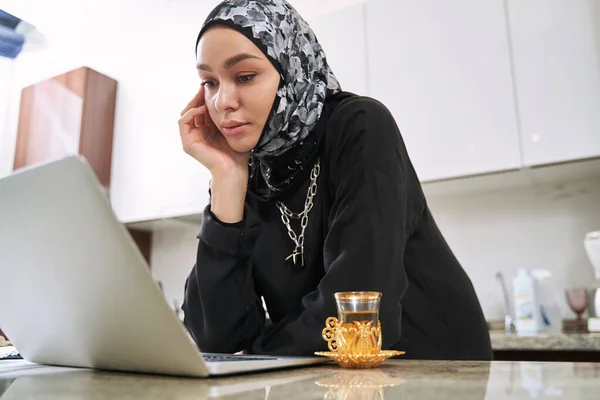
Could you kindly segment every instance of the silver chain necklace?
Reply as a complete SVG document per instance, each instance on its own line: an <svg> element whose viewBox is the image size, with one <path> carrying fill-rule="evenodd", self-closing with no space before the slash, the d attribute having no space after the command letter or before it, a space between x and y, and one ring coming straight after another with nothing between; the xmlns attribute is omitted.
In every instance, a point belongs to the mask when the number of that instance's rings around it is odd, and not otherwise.
<svg viewBox="0 0 600 400"><path fill-rule="evenodd" d="M291 211L280 201L276 202L281 214L281 218L287 229L289 237L291 238L295 245L293 252L285 260L292 258L294 264L297 265L297 257L300 257L301 262L301 266L304 266L304 238L305 230L308 224L308 215L313 206L313 199L317 192L317 179L320 173L320 161L318 159L311 172L310 179L311 181L308 188L304 209L301 213L295 213ZM290 222L290 218L295 219L300 219L301 231L300 235L298 237L291 227Z"/></svg>

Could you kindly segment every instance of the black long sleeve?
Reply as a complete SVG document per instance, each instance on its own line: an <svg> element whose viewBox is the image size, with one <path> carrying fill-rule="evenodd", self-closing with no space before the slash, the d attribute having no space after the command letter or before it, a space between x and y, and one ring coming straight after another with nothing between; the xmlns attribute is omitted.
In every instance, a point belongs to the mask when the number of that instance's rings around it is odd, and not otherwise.
<svg viewBox="0 0 600 400"><path fill-rule="evenodd" d="M329 116L321 152L321 173L314 207L310 214L305 243L307 262L303 268L284 260L294 248L275 204L247 200L243 222L236 225L222 224L205 210L196 264L187 281L184 306L185 323L202 351L231 352L247 350L257 354L310 355L327 347L321 335L327 317L337 315L333 293L340 291L379 291L383 293L380 310L384 348L398 348L408 350L411 358L459 358L490 359L491 351L485 321L470 281L439 232L431 216L396 123L387 109L375 100L356 96L338 105ZM302 210L308 186L308 182L282 201L295 212ZM260 296L265 299L273 323L265 327Z"/></svg>
<svg viewBox="0 0 600 400"><path fill-rule="evenodd" d="M251 255L260 232L260 222L251 210L246 207L243 222L236 224L225 224L217 220L207 206L203 213L196 263L186 283L183 309L185 314L184 322L196 342L203 351L231 353L241 350L250 346L252 338L256 336L264 325L265 317L260 298L256 295L251 274Z"/></svg>

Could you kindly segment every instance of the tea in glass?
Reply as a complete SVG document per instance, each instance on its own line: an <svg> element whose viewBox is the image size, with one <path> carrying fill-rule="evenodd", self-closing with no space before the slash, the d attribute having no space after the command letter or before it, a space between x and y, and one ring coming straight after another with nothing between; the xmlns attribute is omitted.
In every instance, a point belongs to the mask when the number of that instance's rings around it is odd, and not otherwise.
<svg viewBox="0 0 600 400"><path fill-rule="evenodd" d="M379 320L379 307L382 294L378 292L340 292L335 294L336 303L338 312L338 318L335 335L337 351L355 355L378 354L381 350L382 337L381 336L381 328Z"/></svg>

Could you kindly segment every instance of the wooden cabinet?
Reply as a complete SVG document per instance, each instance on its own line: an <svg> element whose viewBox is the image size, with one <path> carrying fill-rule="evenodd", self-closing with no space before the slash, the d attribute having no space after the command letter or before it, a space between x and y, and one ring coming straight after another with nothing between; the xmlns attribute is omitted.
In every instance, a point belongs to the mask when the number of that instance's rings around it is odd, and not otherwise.
<svg viewBox="0 0 600 400"><path fill-rule="evenodd" d="M366 3L367 21L368 75L370 94L388 106L395 118L406 142L409 153L421 180L426 181L519 168L521 164L518 133L512 84L507 28L502 0L459 0L444 2L433 0L377 0Z"/></svg>
<svg viewBox="0 0 600 400"><path fill-rule="evenodd" d="M117 85L116 81L87 67L82 67L27 87L22 90L18 129L14 162L14 169L41 162L62 157L69 154L80 154L86 157L103 186L108 188L110 184L113 126Z"/></svg>
<svg viewBox="0 0 600 400"><path fill-rule="evenodd" d="M600 156L600 2L593 0L508 0L507 7L518 112L522 137L523 159L525 165L545 164Z"/></svg>

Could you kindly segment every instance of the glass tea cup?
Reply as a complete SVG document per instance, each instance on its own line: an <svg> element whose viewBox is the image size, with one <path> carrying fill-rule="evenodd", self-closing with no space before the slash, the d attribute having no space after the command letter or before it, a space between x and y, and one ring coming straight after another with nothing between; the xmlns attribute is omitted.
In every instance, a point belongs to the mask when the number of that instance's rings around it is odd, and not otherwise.
<svg viewBox="0 0 600 400"><path fill-rule="evenodd" d="M330 329L327 336L330 350L345 354L356 355L364 355L379 354L381 350L382 338L379 317L379 309L382 293L378 292L339 292L334 294L339 318L330 317L326 323Z"/></svg>

